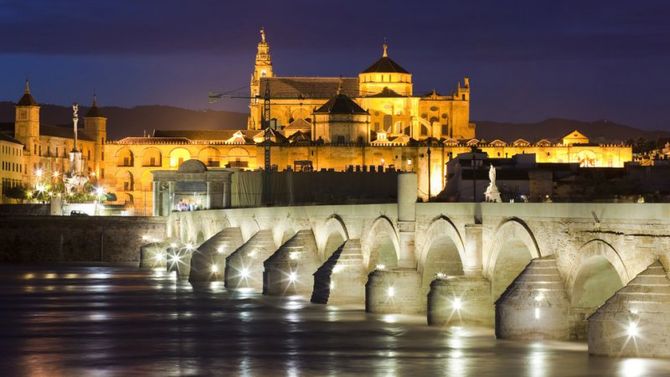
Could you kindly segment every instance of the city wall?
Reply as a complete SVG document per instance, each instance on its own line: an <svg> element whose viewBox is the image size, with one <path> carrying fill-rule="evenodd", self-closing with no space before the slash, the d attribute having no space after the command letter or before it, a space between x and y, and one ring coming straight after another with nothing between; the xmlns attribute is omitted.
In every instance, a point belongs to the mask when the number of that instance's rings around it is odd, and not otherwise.
<svg viewBox="0 0 670 377"><path fill-rule="evenodd" d="M73 262L139 263L139 252L140 246L152 240L164 240L166 233L166 222L164 218L141 217L38 216L13 216L11 217L0 217L0 262L20 263Z"/></svg>

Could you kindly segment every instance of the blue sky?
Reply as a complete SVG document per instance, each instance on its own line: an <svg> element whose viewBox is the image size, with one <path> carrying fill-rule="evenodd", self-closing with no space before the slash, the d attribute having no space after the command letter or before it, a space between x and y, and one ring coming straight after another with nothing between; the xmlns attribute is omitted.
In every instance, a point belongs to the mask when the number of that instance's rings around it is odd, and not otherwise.
<svg viewBox="0 0 670 377"><path fill-rule="evenodd" d="M87 102L95 89L103 105L165 104L197 109L212 108L245 111L246 101L236 99L210 106L206 99L207 91L234 89L248 85L260 26L266 27L276 73L283 75L355 75L379 57L381 40L388 38L391 57L413 73L416 93L434 89L448 93L464 75L472 78L472 118L481 120L534 121L553 116L587 120L606 119L642 128L670 129L670 76L667 72L670 60L670 3L663 1L371 1L272 1L78 0L0 0L0 100L15 100L20 96L25 78L29 76L36 99L43 103Z"/></svg>

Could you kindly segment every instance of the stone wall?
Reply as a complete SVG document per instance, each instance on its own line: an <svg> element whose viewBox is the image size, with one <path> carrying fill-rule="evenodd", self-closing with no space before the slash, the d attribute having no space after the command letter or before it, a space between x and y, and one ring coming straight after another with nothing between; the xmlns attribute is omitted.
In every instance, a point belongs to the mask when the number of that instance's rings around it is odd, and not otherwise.
<svg viewBox="0 0 670 377"><path fill-rule="evenodd" d="M124 263L139 263L141 244L164 239L166 234L166 222L164 218L139 217L94 217L84 216L80 217L42 216L22 216L20 217L0 217L0 262L29 263L64 262L101 262Z"/></svg>

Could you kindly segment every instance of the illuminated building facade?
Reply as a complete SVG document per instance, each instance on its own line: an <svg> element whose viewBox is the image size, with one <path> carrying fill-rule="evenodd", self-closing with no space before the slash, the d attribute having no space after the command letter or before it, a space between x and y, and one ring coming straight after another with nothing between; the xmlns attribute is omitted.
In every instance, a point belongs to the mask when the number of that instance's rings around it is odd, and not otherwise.
<svg viewBox="0 0 670 377"><path fill-rule="evenodd" d="M43 124L40 120L40 107L31 93L29 83L26 82L24 92L15 107L15 124L2 125L0 132L3 139L10 140L9 144L15 145L20 142L21 147L19 152L9 145L6 146L9 154L1 154L12 159L6 161L11 165L9 172L3 169L2 178L12 185L20 183L29 187L33 187L36 181L58 176L65 172L70 170L70 158L69 153L74 149L74 133L71 125L60 126ZM83 168L86 173L94 177L104 177L104 145L106 141L106 118L100 111L94 98L92 105L84 118L84 128L77 130L79 134L77 148L82 154Z"/></svg>
<svg viewBox="0 0 670 377"><path fill-rule="evenodd" d="M475 125L470 122L470 82L466 77L450 95L442 95L436 91L418 96L414 94L411 74L390 58L386 44L379 59L355 77L282 77L275 74L265 33L261 32L250 85L250 111L246 130L192 130L175 131L157 130L147 137L128 137L112 141L106 140L106 119L94 103L85 118L80 147L87 171L101 178L108 191L116 193L118 201L134 207L136 214L152 214L152 170L176 170L185 160L198 159L210 168L263 169L264 155L262 122L266 93L269 100L271 135L271 165L281 170L377 171L390 168L416 171L419 183L418 196L424 199L438 194L446 185L446 164L457 155L478 148L492 157L510 158L517 154L535 154L537 163L576 162L589 167L623 167L624 163L633 159L630 146L591 144L587 137L575 131L558 141L543 140L483 141L475 138ZM23 182L30 182L37 168L62 172L68 165L67 153L72 147L72 132L68 128L39 125L39 107L26 87L26 92L17 105L16 122L12 136L24 145L22 176Z"/></svg>

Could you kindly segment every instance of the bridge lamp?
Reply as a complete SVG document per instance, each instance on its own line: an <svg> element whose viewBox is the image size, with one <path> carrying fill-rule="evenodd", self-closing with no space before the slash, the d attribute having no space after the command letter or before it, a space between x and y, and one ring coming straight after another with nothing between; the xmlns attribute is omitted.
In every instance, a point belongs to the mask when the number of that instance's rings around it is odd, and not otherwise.
<svg viewBox="0 0 670 377"><path fill-rule="evenodd" d="M375 268L376 268L376 270L384 271L386 268L387 267L383 264L377 264Z"/></svg>
<svg viewBox="0 0 670 377"><path fill-rule="evenodd" d="M240 272L240 276L244 279L247 279L249 276L249 272L248 268L242 268Z"/></svg>
<svg viewBox="0 0 670 377"><path fill-rule="evenodd" d="M453 299L452 303L452 307L455 311L459 311L462 309L463 303L461 299L462 298L457 297Z"/></svg>
<svg viewBox="0 0 670 377"><path fill-rule="evenodd" d="M179 264L181 260L181 258L180 256L175 254L176 255L171 255L169 259L169 262L173 265Z"/></svg>
<svg viewBox="0 0 670 377"><path fill-rule="evenodd" d="M639 328L637 323L631 320L626 328L626 332L629 338L634 338L638 336L639 336Z"/></svg>
<svg viewBox="0 0 670 377"><path fill-rule="evenodd" d="M164 253L160 252L155 254L154 258L156 261L157 262L163 262L165 260L165 256Z"/></svg>
<svg viewBox="0 0 670 377"><path fill-rule="evenodd" d="M173 243L170 244L171 249L172 248L176 248L177 246L177 244L173 242Z"/></svg>
<svg viewBox="0 0 670 377"><path fill-rule="evenodd" d="M335 287L335 284L332 280L329 285L329 289L332 291Z"/></svg>
<svg viewBox="0 0 670 377"><path fill-rule="evenodd" d="M219 269L217 265L215 264L211 265L211 269L210 267L212 273L214 274L218 273Z"/></svg>
<svg viewBox="0 0 670 377"><path fill-rule="evenodd" d="M535 308L534 311L534 317L536 320L540 319L540 308Z"/></svg>
<svg viewBox="0 0 670 377"><path fill-rule="evenodd" d="M52 175L54 177L52 178L57 178L59 177L59 173L58 171L54 171Z"/></svg>
<svg viewBox="0 0 670 377"><path fill-rule="evenodd" d="M43 175L43 170L41 169L36 169L34 173L36 177L41 178Z"/></svg>
<svg viewBox="0 0 670 377"><path fill-rule="evenodd" d="M390 299L391 298L395 296L395 290L393 286L387 288L387 295Z"/></svg>
<svg viewBox="0 0 670 377"><path fill-rule="evenodd" d="M218 252L216 253L222 254L224 251L222 246L219 246L216 251Z"/></svg>
<svg viewBox="0 0 670 377"><path fill-rule="evenodd" d="M545 298L543 293L540 293L536 296L535 296L534 300L537 302L541 302Z"/></svg>
<svg viewBox="0 0 670 377"><path fill-rule="evenodd" d="M251 250L253 251L249 252L248 256L253 259L255 258L257 253L256 250Z"/></svg>
<svg viewBox="0 0 670 377"><path fill-rule="evenodd" d="M194 245L191 243L187 243L185 246L185 248L189 251L193 250L194 249Z"/></svg>
<svg viewBox="0 0 670 377"><path fill-rule="evenodd" d="M299 252L296 252L294 251L289 253L289 257L291 260L295 260L299 259Z"/></svg>
<svg viewBox="0 0 670 377"><path fill-rule="evenodd" d="M335 266L334 266L332 271L333 273L337 273L341 271L342 270L342 266L341 265L337 265Z"/></svg>
<svg viewBox="0 0 670 377"><path fill-rule="evenodd" d="M437 279L443 280L446 279L447 275L446 274L442 272L438 272L436 275Z"/></svg>
<svg viewBox="0 0 670 377"><path fill-rule="evenodd" d="M288 278L290 283L294 283L297 279L297 273L295 272L290 272L288 276Z"/></svg>

